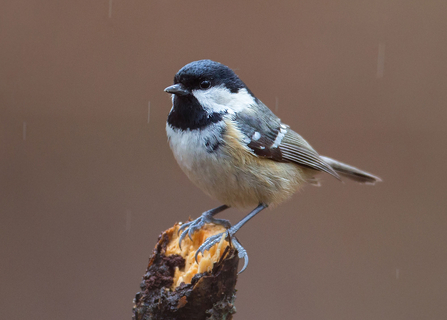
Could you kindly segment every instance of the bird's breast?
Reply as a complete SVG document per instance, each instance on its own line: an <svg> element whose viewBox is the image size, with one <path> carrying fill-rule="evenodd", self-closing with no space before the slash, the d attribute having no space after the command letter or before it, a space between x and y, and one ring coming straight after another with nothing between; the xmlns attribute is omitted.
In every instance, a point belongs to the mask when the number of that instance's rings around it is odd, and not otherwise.
<svg viewBox="0 0 447 320"><path fill-rule="evenodd" d="M167 132L172 151L179 165L192 182L208 195L227 205L241 208L255 206L262 202L268 204L276 204L291 196L304 181L301 169L292 163L281 163L266 159L259 158L251 153L241 140L243 139L238 130L228 122L219 123L221 127L202 130L194 130L180 131L167 125Z"/></svg>
<svg viewBox="0 0 447 320"><path fill-rule="evenodd" d="M182 169L186 172L202 171L200 169L203 165L215 162L221 150L219 150L223 144L222 136L225 129L224 128L223 123L218 123L207 126L209 127L202 130L180 130L167 124L166 128L170 146L177 161Z"/></svg>

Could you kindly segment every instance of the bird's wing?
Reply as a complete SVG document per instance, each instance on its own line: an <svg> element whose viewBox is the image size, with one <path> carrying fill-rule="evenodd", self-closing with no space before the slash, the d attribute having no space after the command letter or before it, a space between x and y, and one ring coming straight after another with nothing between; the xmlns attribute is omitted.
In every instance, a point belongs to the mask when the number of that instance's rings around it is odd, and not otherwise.
<svg viewBox="0 0 447 320"><path fill-rule="evenodd" d="M256 156L282 162L291 162L316 170L325 172L340 180L340 177L329 164L325 162L313 148L297 133L292 130L286 125L281 123L280 119L275 116L267 107L263 105L263 112L240 112L235 115L235 122L239 124L239 129L245 136L244 141Z"/></svg>

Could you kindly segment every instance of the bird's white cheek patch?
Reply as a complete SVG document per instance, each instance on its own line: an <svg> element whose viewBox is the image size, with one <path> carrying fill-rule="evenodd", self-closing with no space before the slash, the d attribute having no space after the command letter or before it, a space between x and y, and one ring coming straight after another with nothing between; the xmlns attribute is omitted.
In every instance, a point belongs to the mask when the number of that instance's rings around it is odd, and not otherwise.
<svg viewBox="0 0 447 320"><path fill-rule="evenodd" d="M240 89L238 93L231 93L230 90L223 86L213 87L209 89L205 90L193 90L192 92L201 105L206 111L210 113L217 112L224 112L235 113L239 112L256 103L254 98L248 92L245 88Z"/></svg>

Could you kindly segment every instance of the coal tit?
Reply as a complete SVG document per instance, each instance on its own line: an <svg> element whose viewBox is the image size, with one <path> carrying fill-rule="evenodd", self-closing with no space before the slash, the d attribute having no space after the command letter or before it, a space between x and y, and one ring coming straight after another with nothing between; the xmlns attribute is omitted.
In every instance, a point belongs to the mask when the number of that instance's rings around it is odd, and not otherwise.
<svg viewBox="0 0 447 320"><path fill-rule="evenodd" d="M320 172L325 172L338 179L342 176L363 183L375 184L380 178L348 165L320 155L297 133L284 123L265 105L260 101L228 66L209 60L201 60L189 63L179 70L174 79L174 84L166 88L165 92L172 94L172 108L169 114L166 127L169 143L178 164L192 182L208 195L220 201L223 205L205 212L196 220L183 224L180 230L180 243L188 233L189 237L206 223L213 223L225 226L240 257L245 259L244 270L248 262L247 254L234 235L244 224L259 212L269 206L276 205L287 199L306 183L319 184L315 177ZM230 207L244 208L254 207L256 208L233 227L227 220L213 218L215 215ZM208 238L199 249L196 255L207 250L220 241L222 233Z"/></svg>

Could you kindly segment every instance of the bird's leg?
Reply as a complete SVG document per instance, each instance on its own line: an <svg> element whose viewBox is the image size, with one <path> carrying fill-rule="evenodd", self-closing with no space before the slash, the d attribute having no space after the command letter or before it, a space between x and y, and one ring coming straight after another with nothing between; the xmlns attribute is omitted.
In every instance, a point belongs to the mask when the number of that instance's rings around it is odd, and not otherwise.
<svg viewBox="0 0 447 320"><path fill-rule="evenodd" d="M198 218L192 221L185 223L179 228L178 233L183 232L179 238L179 246L181 250L181 243L188 233L189 238L192 240L193 233L203 227L203 225L207 223L211 223L221 225L228 229L232 226L229 221L224 219L217 219L213 216L229 208L227 205L223 205L216 208L206 211Z"/></svg>
<svg viewBox="0 0 447 320"><path fill-rule="evenodd" d="M244 271L248 264L248 255L246 251L234 236L235 233L246 223L258 213L269 206L269 205L261 203L251 212L236 224L230 228L226 231L227 235L228 241L230 241L237 250L239 258L244 258L244 265L239 273ZM223 233L221 233L210 237L206 239L202 245L200 246L195 255L196 263L197 261L197 257L200 252L203 256L204 251L208 250L214 245L219 242L221 238Z"/></svg>

